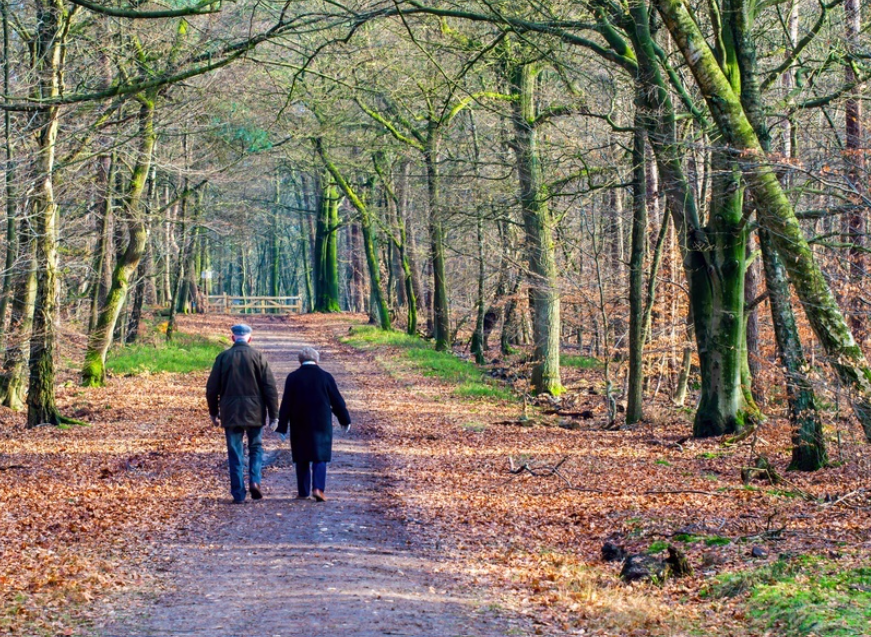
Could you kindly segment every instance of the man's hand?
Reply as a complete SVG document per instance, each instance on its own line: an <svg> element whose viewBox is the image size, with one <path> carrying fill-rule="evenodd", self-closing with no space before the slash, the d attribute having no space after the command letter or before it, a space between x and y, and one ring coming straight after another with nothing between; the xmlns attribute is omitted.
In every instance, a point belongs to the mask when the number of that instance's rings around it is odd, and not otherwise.
<svg viewBox="0 0 871 637"><path fill-rule="evenodd" d="M269 421L268 427L269 426L270 431L275 432L277 431L278 426L279 422L277 418L274 418Z"/></svg>
<svg viewBox="0 0 871 637"><path fill-rule="evenodd" d="M221 424L219 416L215 416L213 415L211 416L210 417L212 422L215 427L217 427L221 426Z"/></svg>
<svg viewBox="0 0 871 637"><path fill-rule="evenodd" d="M346 434L349 433L351 426L350 424L347 425L342 427L342 431Z"/></svg>

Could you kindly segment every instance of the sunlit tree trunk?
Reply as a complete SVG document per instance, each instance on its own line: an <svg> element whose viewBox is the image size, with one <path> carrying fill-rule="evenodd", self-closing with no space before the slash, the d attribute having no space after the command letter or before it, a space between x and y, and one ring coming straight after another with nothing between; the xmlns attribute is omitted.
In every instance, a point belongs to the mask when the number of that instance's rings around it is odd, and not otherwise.
<svg viewBox="0 0 871 637"><path fill-rule="evenodd" d="M281 190L280 192L281 179L280 172L277 172L275 179L275 199L272 214L269 243L270 255L270 294L273 296L280 296L281 270L281 255L279 238L280 232L279 222L280 218L281 202Z"/></svg>
<svg viewBox="0 0 871 637"><path fill-rule="evenodd" d="M98 200L95 205L98 227L97 249L94 259L91 288L91 303L89 323L89 331L94 329L101 309L104 305L111 284L112 258L110 253L112 241L112 202L113 172L114 158L110 155L103 155L97 158L97 173L95 183Z"/></svg>
<svg viewBox="0 0 871 637"><path fill-rule="evenodd" d="M701 399L692 430L697 437L715 436L733 432L742 427L748 416L757 417L757 410L742 386L741 369L744 352L743 287L745 257L743 243L738 255L737 242L742 242L741 219L741 188L735 168L725 155L721 154L717 196L711 198L712 206L707 227L703 227L700 221L695 199L682 167L682 154L676 133L674 109L662 76L649 29L647 6L644 2L633 2L630 6L634 26L633 39L638 62L638 73L647 121L649 139L656 156L660 178L681 248L689 289L701 375Z"/></svg>
<svg viewBox="0 0 871 637"><path fill-rule="evenodd" d="M60 115L58 106L49 106L34 114L34 129L38 131L34 191L32 199L32 221L35 232L37 284L32 334L30 344L29 375L27 402L27 427L34 427L43 423L60 424L61 418L56 406L55 391L55 363L57 292L57 203L55 198L53 177ZM38 98L49 100L59 97L61 91L66 38L69 26L69 15L62 0L38 0L37 5L37 32L34 39Z"/></svg>
<svg viewBox="0 0 871 637"><path fill-rule="evenodd" d="M535 392L557 395L563 392L560 374L560 298L553 240L554 221L548 205L548 194L543 179L538 146L537 117L535 102L535 86L537 71L531 63L509 65L512 100L512 121L514 129L514 145L519 181L529 275L535 363L532 374L532 387Z"/></svg>

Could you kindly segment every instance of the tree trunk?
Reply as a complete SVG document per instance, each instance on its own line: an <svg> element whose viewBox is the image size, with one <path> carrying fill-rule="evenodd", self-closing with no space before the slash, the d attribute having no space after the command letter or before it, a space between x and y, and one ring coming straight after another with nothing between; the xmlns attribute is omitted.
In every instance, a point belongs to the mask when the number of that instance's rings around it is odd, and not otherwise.
<svg viewBox="0 0 871 637"><path fill-rule="evenodd" d="M323 180L320 196L315 239L315 292L316 296L315 311L327 313L340 311L337 251L338 211L339 198L334 180L328 173Z"/></svg>
<svg viewBox="0 0 871 637"><path fill-rule="evenodd" d="M304 174L301 177L301 189L303 192L297 196L299 231L299 257L302 261L305 287L306 307L308 312L314 311L314 294L311 267L311 245L312 239L309 225L306 221L308 210L308 198L304 193L306 186L306 180ZM305 206L305 213L303 209Z"/></svg>
<svg viewBox="0 0 871 637"><path fill-rule="evenodd" d="M643 351L646 338L645 333L643 293L644 283L644 262L647 249L647 228L648 222L645 150L646 138L641 113L636 113L633 140L632 165L632 208L633 212L629 268L629 358L626 421L627 426L633 424L643 419Z"/></svg>
<svg viewBox="0 0 871 637"><path fill-rule="evenodd" d="M43 423L59 424L61 420L55 403L55 362L57 291L57 204L55 199L53 178L59 119L59 107L51 106L34 114L34 129L38 131L32 222L35 230L37 283L32 335L30 343L27 426L34 427ZM37 98L52 99L60 96L63 77L63 57L69 16L62 0L48 0L36 4L38 29L34 39L36 67L35 71L38 79Z"/></svg>
<svg viewBox="0 0 871 637"><path fill-rule="evenodd" d="M451 349L450 318L447 288L443 220L440 208L439 157L439 145L436 139L437 131L430 130L424 153L427 178L429 213L429 226L432 274L433 278L432 305L433 336L435 340L436 351L445 351Z"/></svg>
<svg viewBox="0 0 871 637"><path fill-rule="evenodd" d="M791 303L791 297L784 265L767 232L763 227L758 234L778 353L786 378L790 420L793 430L793 458L790 469L813 471L826 465L827 459L821 421L816 408L814 392L805 371L807 367ZM727 25L733 33L737 60L741 73L741 103L765 153L770 152L771 138L766 121L766 115L758 87L755 42L752 36L752 17L748 6L737 1L728 14ZM789 33L793 46L797 40L797 6L790 7ZM794 158L797 150L793 138L794 132L790 130L784 145L788 158ZM793 73L791 68L786 75Z"/></svg>
<svg viewBox="0 0 871 637"><path fill-rule="evenodd" d="M404 256L408 266L407 280L410 276L410 283L415 301L414 322L416 334L419 313L423 310L422 305L424 298L424 292L417 260L417 249L415 235L411 217L409 180L410 164L409 160L404 160L401 164L397 186L398 208L398 215L402 223L403 236L402 240ZM412 333L409 326L409 333ZM411 294L406 295L411 298Z"/></svg>
<svg viewBox="0 0 871 637"><path fill-rule="evenodd" d="M281 181L280 173L277 172L275 179L275 199L272 213L270 239L270 294L275 297L280 296L281 279L280 272L281 254L279 240L280 228L279 228L281 197L280 189Z"/></svg>
<svg viewBox="0 0 871 637"><path fill-rule="evenodd" d="M563 392L560 375L560 298L553 240L553 220L548 205L548 192L543 180L539 154L534 90L537 72L531 64L521 64L510 67L511 92L514 99L512 103L512 119L515 135L513 141L520 188L519 196L523 215L529 276L535 363L532 373L532 387L535 392L557 395Z"/></svg>
<svg viewBox="0 0 871 637"><path fill-rule="evenodd" d="M479 210L476 221L478 257L477 298L477 303L476 322L471 342L471 351L475 357L477 364L482 365L485 363L484 351L485 346L484 329L485 303L485 272L483 226L482 212Z"/></svg>
<svg viewBox="0 0 871 637"><path fill-rule="evenodd" d="M850 200L857 207L845 217L846 242L850 244L849 253L849 276L854 289L861 289L865 270L865 231L867 207L861 205L867 192L863 144L861 87L856 72L854 56L860 52L859 35L861 31L861 0L844 0L845 20L845 41L849 56L845 65L845 83L855 85L847 94L845 105L845 144L844 153L847 166L847 177L850 193ZM853 331L862 331L864 322L864 310L862 302L854 290L850 299L850 321Z"/></svg>
<svg viewBox="0 0 871 637"><path fill-rule="evenodd" d="M142 197L150 171L155 138L154 123L155 95L140 96L139 127L140 142L137 159L124 200L129 238L126 249L116 264L112 277L112 284L105 303L100 312L94 329L90 331L82 374L85 386L101 386L105 384L105 365L106 355L111 344L113 332L126 302L130 279L136 271L147 246L148 229L142 208Z"/></svg>
<svg viewBox="0 0 871 637"><path fill-rule="evenodd" d="M713 242L708 250L696 250L691 253L690 267L692 279L691 298L699 359L702 372L701 398L694 422L694 437L706 437L734 433L742 429L752 400L748 403L742 382L742 373L746 344L744 326L744 306L745 234L740 228L743 216L743 193L740 184L740 175L722 151L715 149L711 207L708 226L703 231Z"/></svg>
<svg viewBox="0 0 871 637"><path fill-rule="evenodd" d="M750 388L754 401L758 403L765 400L765 393L758 385L760 368L759 359L760 355L759 344L758 307L753 307L745 316L746 348L744 378L743 383L745 387ZM745 272L745 306L749 306L757 297L759 290L758 280L759 276L758 260L754 260L747 265ZM746 251L747 259L751 258L753 245L749 236ZM748 198L744 204L747 208L751 203Z"/></svg>
<svg viewBox="0 0 871 637"><path fill-rule="evenodd" d="M608 217L608 227L610 266L618 279L622 277L624 265L623 211L622 192L617 187L609 189L609 202L607 207Z"/></svg>
<svg viewBox="0 0 871 637"><path fill-rule="evenodd" d="M19 266L13 291L7 342L3 363L3 373L0 377L0 404L17 411L24 407L30 338L32 331L37 286L35 244L29 219L25 217L20 220L18 260Z"/></svg>
<svg viewBox="0 0 871 637"><path fill-rule="evenodd" d="M89 323L89 332L94 329L101 309L104 305L111 283L112 265L112 257L110 253L112 241L112 203L114 155L103 155L97 159L97 167L96 186L98 201L96 207L96 213L98 217L98 227L97 250L95 255L91 288L91 303Z"/></svg>
<svg viewBox="0 0 871 637"><path fill-rule="evenodd" d="M188 233L188 197L181 199L177 221L180 238L180 242L174 280L172 284L172 290L166 332L166 342L172 342L176 326L176 319L183 290L185 275L185 267L189 240ZM240 294L245 298L247 273L245 263L245 246L240 246L239 254L241 274L240 281ZM186 176L183 180L183 189L187 191L188 180ZM183 144L185 148L185 155L187 155L186 134L183 138ZM171 260L167 257L167 267L171 267Z"/></svg>
<svg viewBox="0 0 871 637"><path fill-rule="evenodd" d="M789 406L789 417L793 430L793 449L790 469L814 471L828 464L822 426L815 403L815 397L811 384L804 371L807 367L790 300L786 270L782 261L773 246L767 230L759 229L759 240L767 286L779 357L786 379L786 388Z"/></svg>
<svg viewBox="0 0 871 637"><path fill-rule="evenodd" d="M151 268L150 247L147 247L145 254L139 264L136 274L136 284L134 288L134 296L126 333L125 338L125 343L129 345L135 343L138 338L143 308L147 291L147 283L148 279L151 274Z"/></svg>
<svg viewBox="0 0 871 637"><path fill-rule="evenodd" d="M11 298L13 287L13 276L18 248L18 241L16 223L18 202L16 184L16 166L13 158L14 152L11 135L11 111L4 110L4 136L5 164L4 169L6 204L5 208L6 218L6 245L5 266L2 277L2 290L0 290L0 336L5 335L7 313ZM10 68L11 62L9 56L9 11L8 0L2 0L0 7L2 12L3 50L3 77L4 96L10 95Z"/></svg>

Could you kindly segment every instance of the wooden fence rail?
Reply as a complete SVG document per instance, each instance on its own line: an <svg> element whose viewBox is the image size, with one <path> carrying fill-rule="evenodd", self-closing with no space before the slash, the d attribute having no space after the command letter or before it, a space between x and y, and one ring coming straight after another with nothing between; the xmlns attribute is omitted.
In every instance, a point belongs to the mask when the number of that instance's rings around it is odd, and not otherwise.
<svg viewBox="0 0 871 637"><path fill-rule="evenodd" d="M205 312L229 314L302 313L303 309L302 298L298 296L233 296L225 295L210 295L205 298Z"/></svg>

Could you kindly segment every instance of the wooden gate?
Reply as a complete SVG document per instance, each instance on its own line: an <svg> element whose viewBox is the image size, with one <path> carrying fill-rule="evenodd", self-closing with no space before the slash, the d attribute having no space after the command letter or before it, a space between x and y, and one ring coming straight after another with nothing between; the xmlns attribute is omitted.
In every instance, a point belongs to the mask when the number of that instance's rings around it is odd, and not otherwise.
<svg viewBox="0 0 871 637"><path fill-rule="evenodd" d="M233 296L225 295L210 295L205 297L206 303L205 312L210 313L237 314L266 314L303 313L302 297L298 296Z"/></svg>

